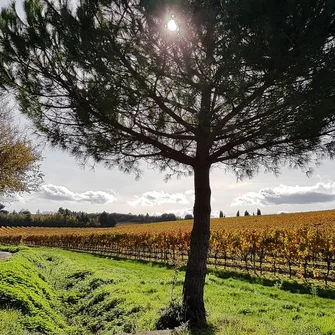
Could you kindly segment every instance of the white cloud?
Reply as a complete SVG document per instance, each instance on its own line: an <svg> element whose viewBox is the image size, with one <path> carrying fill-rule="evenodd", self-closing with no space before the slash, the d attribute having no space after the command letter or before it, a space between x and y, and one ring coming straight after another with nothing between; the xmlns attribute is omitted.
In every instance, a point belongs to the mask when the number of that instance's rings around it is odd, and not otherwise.
<svg viewBox="0 0 335 335"><path fill-rule="evenodd" d="M188 190L183 193L166 193L163 191L149 191L144 193L140 196L135 196L133 200L127 202L129 205L134 207L139 206L154 206L166 204L177 204L188 205L194 203L194 190ZM211 201L216 201L212 196Z"/></svg>
<svg viewBox="0 0 335 335"><path fill-rule="evenodd" d="M21 203L26 203L26 201L25 197L22 196L18 194L15 194L14 199L15 197L14 201L17 201Z"/></svg>
<svg viewBox="0 0 335 335"><path fill-rule="evenodd" d="M192 204L193 202L194 204L195 196L195 191L193 190L188 190L184 192L188 197L189 195L189 198ZM211 203L214 202L216 202L216 200L213 196L212 194L211 197Z"/></svg>
<svg viewBox="0 0 335 335"><path fill-rule="evenodd" d="M185 208L183 209L173 209L167 210L163 212L155 212L151 215L158 216L159 216L165 213L169 213L174 214L178 217L183 218L188 214L192 215L193 217L193 208Z"/></svg>
<svg viewBox="0 0 335 335"><path fill-rule="evenodd" d="M193 204L195 198L194 194L194 190L188 190L183 193L166 193L163 191L149 191L144 193L140 196L135 196L133 200L129 201L128 200L128 204L134 207L139 206L151 206L167 204ZM214 197L211 197L211 202L215 202Z"/></svg>
<svg viewBox="0 0 335 335"><path fill-rule="evenodd" d="M102 204L111 203L117 201L115 196L115 192L111 191L107 192L103 191L88 191L81 193L72 192L67 187L61 186L51 184L41 185L40 197L46 199L56 201L65 201L82 203L83 202L87 202L93 204Z"/></svg>
<svg viewBox="0 0 335 335"><path fill-rule="evenodd" d="M183 218L188 214L191 214L193 217L193 208L184 208L182 209L173 209L167 210L163 212L155 212L151 215L155 215L159 216L165 213L170 213L174 214L178 217ZM211 218L219 218L219 215L220 211L212 211L211 214ZM223 212L223 213L225 217L229 217L229 215L227 213Z"/></svg>
<svg viewBox="0 0 335 335"><path fill-rule="evenodd" d="M175 194L166 193L163 191L150 191L144 193L140 196L135 196L134 200L130 201L128 201L128 204L135 207L136 206L152 206L166 204L190 204L190 201L185 194L181 193L173 193Z"/></svg>
<svg viewBox="0 0 335 335"><path fill-rule="evenodd" d="M184 192L186 193L184 194L194 196L195 193L194 190L188 190Z"/></svg>
<svg viewBox="0 0 335 335"><path fill-rule="evenodd" d="M33 196L32 194L25 193L23 194L14 194L6 196L1 196L0 199L0 203L5 204L9 204L14 202L16 203L25 204L30 200L34 197Z"/></svg>
<svg viewBox="0 0 335 335"><path fill-rule="evenodd" d="M234 198L230 206L257 205L278 205L287 204L298 205L318 203L327 203L335 201L335 182L331 181L327 182L319 182L311 186L295 186L281 185L277 187L269 188L264 188L257 192L249 192Z"/></svg>

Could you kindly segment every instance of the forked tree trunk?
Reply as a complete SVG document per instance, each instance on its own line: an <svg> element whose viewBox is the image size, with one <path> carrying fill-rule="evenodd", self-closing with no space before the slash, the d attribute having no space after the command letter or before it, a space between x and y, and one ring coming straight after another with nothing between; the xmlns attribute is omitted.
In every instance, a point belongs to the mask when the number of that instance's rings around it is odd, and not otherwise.
<svg viewBox="0 0 335 335"><path fill-rule="evenodd" d="M209 248L210 228L210 215L211 211L210 200L211 194L209 172L209 165L201 165L194 167L195 198L194 209L194 223L191 235L191 241L190 250L183 290L183 303L186 310L186 315L192 326L202 327L206 326L206 313L204 303L204 289L206 273L208 252Z"/></svg>

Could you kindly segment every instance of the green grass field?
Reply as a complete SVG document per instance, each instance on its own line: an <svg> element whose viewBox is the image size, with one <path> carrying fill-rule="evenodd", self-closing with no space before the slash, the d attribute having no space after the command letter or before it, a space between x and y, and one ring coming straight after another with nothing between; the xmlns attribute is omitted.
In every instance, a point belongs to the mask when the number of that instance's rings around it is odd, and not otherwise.
<svg viewBox="0 0 335 335"><path fill-rule="evenodd" d="M57 335L80 335L132 333L154 329L161 313L174 301L180 299L181 295L184 272L148 263L120 260L55 249L19 247L4 247L0 249L15 252L12 258L0 261L0 335L48 334ZM319 289L314 286L303 285L285 281L260 279L252 276L221 271L208 273L205 291L205 296L208 318L211 328L206 334L225 334L230 335L249 334L266 335L270 334L303 335L314 334L335 335L335 291L328 288ZM184 335L188 330L180 330Z"/></svg>

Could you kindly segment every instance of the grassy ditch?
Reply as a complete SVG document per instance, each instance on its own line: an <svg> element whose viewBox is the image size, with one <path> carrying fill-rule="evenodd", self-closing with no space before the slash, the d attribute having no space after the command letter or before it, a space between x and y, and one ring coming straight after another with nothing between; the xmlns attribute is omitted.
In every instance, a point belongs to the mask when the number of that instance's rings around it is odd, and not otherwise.
<svg viewBox="0 0 335 335"><path fill-rule="evenodd" d="M55 249L18 247L20 248L0 248L0 250L15 252L12 258L0 261L0 335L26 335L30 334L65 335L106 335L137 332L155 329L160 315L164 310L181 296L184 273L150 263L120 260L104 257ZM266 280L240 274L219 271L209 273L207 277L205 296L209 322L212 327L208 334L240 335L244 334L321 335L335 335L335 313L334 290L327 288L320 289L316 287L279 280Z"/></svg>

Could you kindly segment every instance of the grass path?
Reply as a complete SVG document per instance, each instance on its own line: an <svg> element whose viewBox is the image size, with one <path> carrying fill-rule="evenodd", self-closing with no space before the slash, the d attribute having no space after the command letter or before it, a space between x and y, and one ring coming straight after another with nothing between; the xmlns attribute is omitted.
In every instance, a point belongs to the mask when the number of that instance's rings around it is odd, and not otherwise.
<svg viewBox="0 0 335 335"><path fill-rule="evenodd" d="M161 312L173 300L178 300L181 296L184 272L166 268L161 266L130 261L114 259L56 249L22 247L17 249L9 247L8 251L18 251L10 258L0 262L0 335L50 334L55 335L105 335L140 332L153 330ZM212 272L207 275L205 294L205 298L209 321L213 328L207 334L243 335L247 334L268 335L335 335L335 291L321 291L314 287L308 287L282 281L272 281L226 272ZM301 291L306 293L293 293L289 290ZM317 295L329 296L323 298Z"/></svg>

